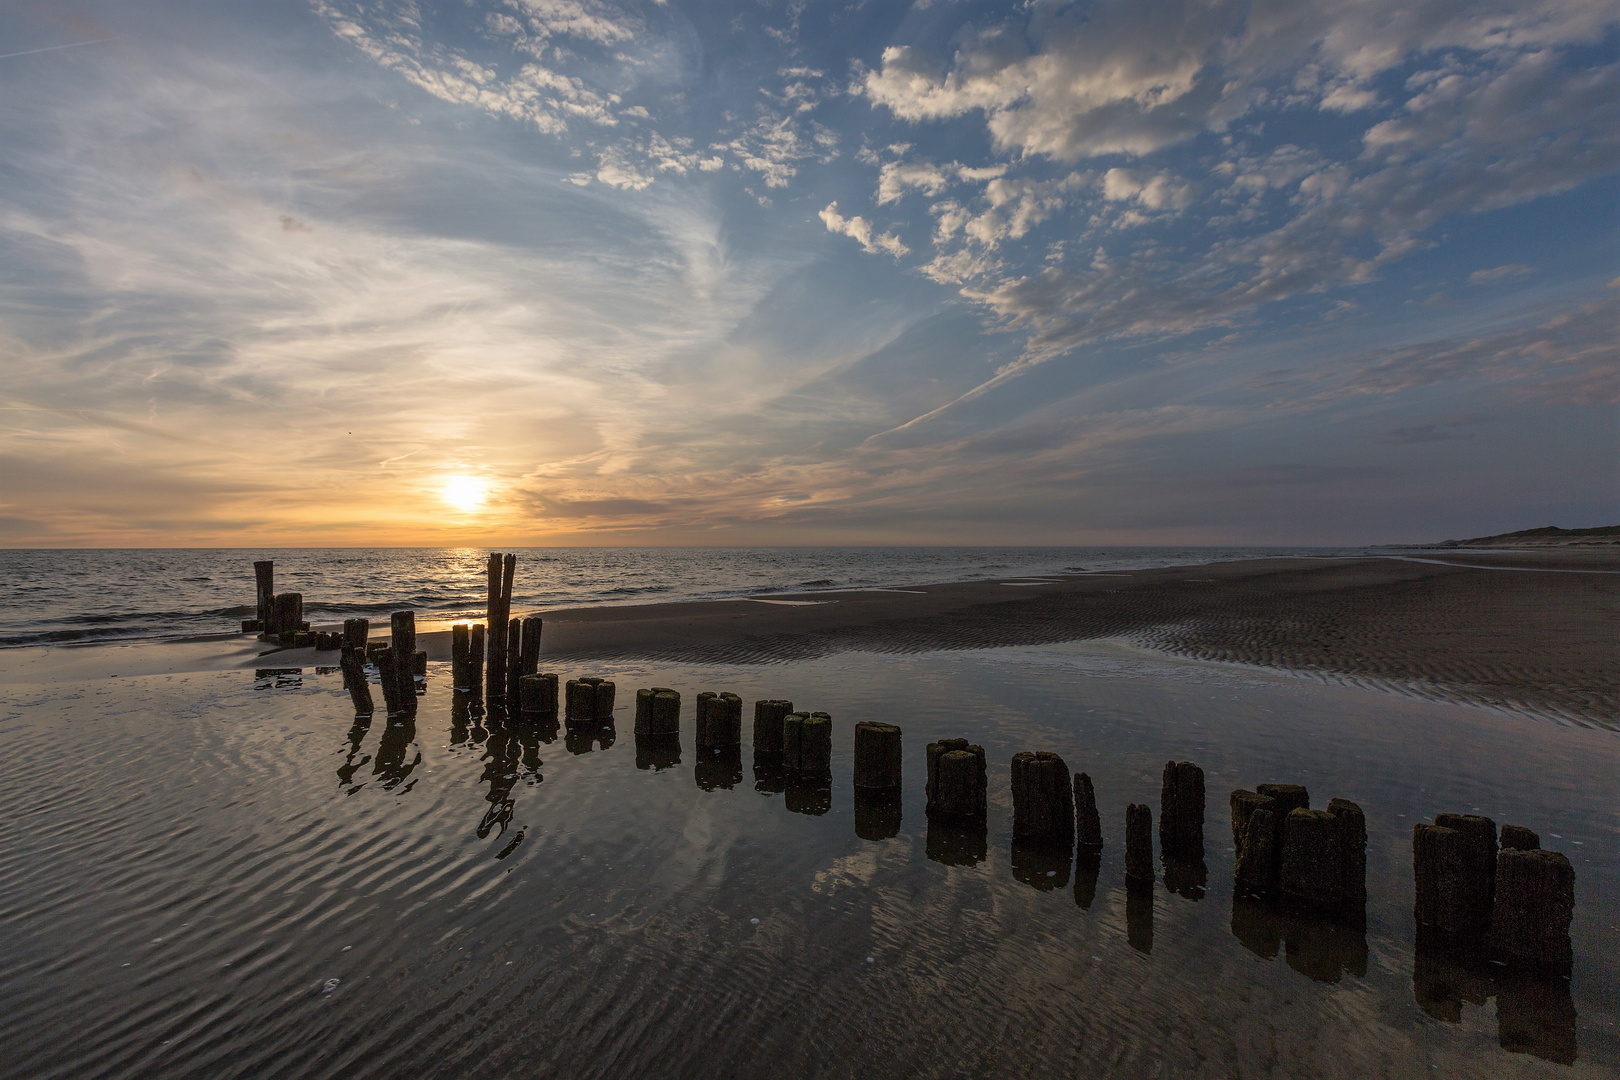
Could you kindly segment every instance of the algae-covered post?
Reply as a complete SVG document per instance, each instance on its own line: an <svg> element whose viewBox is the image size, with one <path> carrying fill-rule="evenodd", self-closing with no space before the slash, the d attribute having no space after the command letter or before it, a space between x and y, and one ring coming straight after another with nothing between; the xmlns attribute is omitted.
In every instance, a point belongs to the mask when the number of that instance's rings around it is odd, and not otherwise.
<svg viewBox="0 0 1620 1080"><path fill-rule="evenodd" d="M681 701L679 693L667 687L654 687L637 690L633 733L639 736L665 736L679 733Z"/></svg>
<svg viewBox="0 0 1620 1080"><path fill-rule="evenodd" d="M369 633L369 620L364 618L351 618L344 621L343 637L344 645L364 651L367 645Z"/></svg>
<svg viewBox="0 0 1620 1080"><path fill-rule="evenodd" d="M795 712L785 717L783 723L783 762L787 772L818 777L831 776L831 716L824 712L807 713Z"/></svg>
<svg viewBox="0 0 1620 1080"><path fill-rule="evenodd" d="M783 738L785 717L794 712L792 701L780 699L764 699L756 701L753 730L753 748L756 754L782 754L784 747Z"/></svg>
<svg viewBox="0 0 1620 1080"><path fill-rule="evenodd" d="M705 692L699 694L696 703L696 728L695 741L699 750L717 751L741 746L742 699L738 695L727 692Z"/></svg>
<svg viewBox="0 0 1620 1080"><path fill-rule="evenodd" d="M901 788L902 762L901 728L888 723L864 721L855 725L853 750L854 762L854 785L858 790L877 791L889 791Z"/></svg>
<svg viewBox="0 0 1620 1080"><path fill-rule="evenodd" d="M1490 927L1498 856L1495 823L1480 815L1436 814L1435 823L1414 825L1413 844L1415 891L1414 916L1418 926L1459 942L1477 942Z"/></svg>
<svg viewBox="0 0 1620 1080"><path fill-rule="evenodd" d="M1493 952L1508 964L1567 973L1572 963L1572 944L1569 936L1574 904L1574 868L1563 854L1539 849L1539 839L1535 847L1516 846L1503 849L1497 857L1493 907L1488 942ZM1515 834L1515 844L1522 844L1526 838Z"/></svg>
<svg viewBox="0 0 1620 1080"><path fill-rule="evenodd" d="M946 820L977 820L985 817L987 806L986 762L984 749L961 738L952 738L930 743L925 748L926 770L926 814Z"/></svg>
<svg viewBox="0 0 1620 1080"><path fill-rule="evenodd" d="M296 633L301 629L303 620L303 598L301 593L277 594L274 601L271 625L265 629L267 634Z"/></svg>
<svg viewBox="0 0 1620 1080"><path fill-rule="evenodd" d="M1013 838L1017 840L1072 846L1074 836L1074 807L1071 775L1063 759L1054 752L1019 752L1012 757L1011 780L1014 809Z"/></svg>
<svg viewBox="0 0 1620 1080"><path fill-rule="evenodd" d="M1189 856L1202 853L1205 800L1204 774L1195 763L1168 761L1163 770L1159 832L1161 850L1173 856Z"/></svg>
<svg viewBox="0 0 1620 1080"><path fill-rule="evenodd" d="M521 677L519 699L521 712L526 715L554 715L558 710L558 675L554 673L535 673Z"/></svg>

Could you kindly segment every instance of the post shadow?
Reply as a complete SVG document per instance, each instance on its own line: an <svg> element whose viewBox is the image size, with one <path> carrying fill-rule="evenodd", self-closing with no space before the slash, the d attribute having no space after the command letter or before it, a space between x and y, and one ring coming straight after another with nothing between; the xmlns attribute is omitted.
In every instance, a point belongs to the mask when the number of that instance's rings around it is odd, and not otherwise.
<svg viewBox="0 0 1620 1080"><path fill-rule="evenodd" d="M743 780L740 746L722 748L699 750L694 767L694 778L698 787L706 792L721 789L732 789Z"/></svg>
<svg viewBox="0 0 1620 1080"><path fill-rule="evenodd" d="M511 792L519 776L517 765L518 743L511 729L495 728L485 746L485 766L481 781L490 785L485 798L489 805L475 832L479 839L486 839L492 831L498 830L497 835L504 833L513 816L515 805Z"/></svg>
<svg viewBox="0 0 1620 1080"><path fill-rule="evenodd" d="M1095 900L1097 885L1101 862L1100 849L1094 846L1082 845L1077 849L1075 866L1074 897L1076 905L1082 909L1089 909Z"/></svg>
<svg viewBox="0 0 1620 1080"><path fill-rule="evenodd" d="M1070 881L1071 863L1068 843L1061 844L1013 840L1010 851L1010 863L1014 879L1040 891L1048 891L1068 886Z"/></svg>
<svg viewBox="0 0 1620 1080"><path fill-rule="evenodd" d="M928 819L925 845L927 858L947 866L972 866L986 860L988 852L987 843L987 825L985 819L945 819L931 815Z"/></svg>
<svg viewBox="0 0 1620 1080"><path fill-rule="evenodd" d="M1153 878L1132 879L1127 877L1126 890L1126 907L1127 937L1130 947L1145 954L1152 954L1154 929L1153 896Z"/></svg>
<svg viewBox="0 0 1620 1080"><path fill-rule="evenodd" d="M858 837L870 841L881 841L897 836L901 827L903 816L901 791L897 789L877 791L856 788L854 799L855 830Z"/></svg>
<svg viewBox="0 0 1620 1080"><path fill-rule="evenodd" d="M635 763L638 770L662 771L681 764L681 748L679 732L658 734L635 734L636 759Z"/></svg>
<svg viewBox="0 0 1620 1080"><path fill-rule="evenodd" d="M405 759L407 752L415 741L415 719L414 715L407 714L388 718L374 760L374 774L382 778L384 787L390 790L407 780L421 760L420 751L408 764Z"/></svg>
<svg viewBox="0 0 1620 1080"><path fill-rule="evenodd" d="M346 787L352 782L352 778L359 768L371 760L369 756L360 757L357 761L356 756L370 727L372 717L368 716L363 717L357 716L347 735L347 751L344 763L336 771L341 786Z"/></svg>

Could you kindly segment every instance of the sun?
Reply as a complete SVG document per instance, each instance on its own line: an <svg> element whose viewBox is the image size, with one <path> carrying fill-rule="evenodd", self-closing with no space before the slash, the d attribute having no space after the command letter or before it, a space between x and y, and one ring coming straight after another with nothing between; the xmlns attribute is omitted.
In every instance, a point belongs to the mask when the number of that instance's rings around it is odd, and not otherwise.
<svg viewBox="0 0 1620 1080"><path fill-rule="evenodd" d="M453 476L446 480L441 490L441 496L445 502L463 513L469 513L479 508L485 501L488 493L486 483L479 478L468 476Z"/></svg>

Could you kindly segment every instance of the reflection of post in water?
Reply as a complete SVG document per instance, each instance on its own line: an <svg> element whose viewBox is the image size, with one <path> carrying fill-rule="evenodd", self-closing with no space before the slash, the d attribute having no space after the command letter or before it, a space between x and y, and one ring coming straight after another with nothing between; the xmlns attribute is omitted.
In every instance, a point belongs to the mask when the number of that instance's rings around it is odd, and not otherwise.
<svg viewBox="0 0 1620 1080"><path fill-rule="evenodd" d="M732 789L743 780L740 745L700 752L693 771L697 786L704 791L712 791L719 788Z"/></svg>
<svg viewBox="0 0 1620 1080"><path fill-rule="evenodd" d="M1501 966L1484 961L1478 951L1457 943L1455 939L1419 927L1413 974L1414 1000L1428 1015L1447 1023L1461 1023L1464 1004L1483 1007L1489 997L1496 997L1499 1045L1510 1052L1525 1053L1558 1064L1573 1064L1577 1056L1576 1013L1568 978L1559 972Z"/></svg>
<svg viewBox="0 0 1620 1080"><path fill-rule="evenodd" d="M830 776L801 772L788 774L784 796L786 808L792 812L815 816L825 815L831 809L831 781Z"/></svg>
<svg viewBox="0 0 1620 1080"><path fill-rule="evenodd" d="M1130 947L1145 954L1152 952L1154 924L1153 907L1153 879L1126 878L1126 908L1127 936Z"/></svg>
<svg viewBox="0 0 1620 1080"><path fill-rule="evenodd" d="M1058 846L1052 843L1013 840L1011 847L1010 860L1014 878L1038 890L1045 891L1068 886L1070 878L1070 857L1068 845Z"/></svg>
<svg viewBox="0 0 1620 1080"><path fill-rule="evenodd" d="M865 840L878 841L889 839L898 835L903 820L902 797L899 789L885 790L869 790L856 788L854 800L855 830L858 837Z"/></svg>
<svg viewBox="0 0 1620 1080"><path fill-rule="evenodd" d="M341 786L349 786L356 771L370 760L369 755L355 760L360 747L369 729L371 721L371 716L357 716L347 736L348 748L344 764L336 771Z"/></svg>
<svg viewBox="0 0 1620 1080"><path fill-rule="evenodd" d="M481 780L490 786L486 799L490 806L483 816L476 831L477 836L481 839L487 838L493 829L502 834L512 819L515 803L510 794L519 776L517 757L519 746L514 732L506 728L492 727L491 734L485 745L485 767Z"/></svg>
<svg viewBox="0 0 1620 1080"><path fill-rule="evenodd" d="M1252 895L1240 888L1233 894L1231 932L1245 947L1257 955L1271 960L1285 944L1287 964L1295 970L1319 982L1335 983L1347 972L1361 978L1366 976L1368 953L1365 935L1364 909L1354 904L1336 910L1321 912L1295 908L1276 898Z"/></svg>
<svg viewBox="0 0 1620 1080"><path fill-rule="evenodd" d="M420 751L408 764L405 759L407 752L414 742L415 734L415 717L407 715L388 719L378 746L374 762L374 773L383 778L385 788L391 789L406 780L421 761Z"/></svg>
<svg viewBox="0 0 1620 1080"><path fill-rule="evenodd" d="M1193 901L1201 900L1205 894L1208 875L1207 866L1202 858L1176 857L1166 851L1162 856L1164 869L1164 883L1167 891Z"/></svg>
<svg viewBox="0 0 1620 1080"><path fill-rule="evenodd" d="M782 752L756 750L753 756L753 769L756 791L765 794L783 794L786 789L786 772Z"/></svg>
<svg viewBox="0 0 1620 1080"><path fill-rule="evenodd" d="M451 716L450 741L451 745L462 745L468 741L470 725L483 716L482 703L469 695L457 693L452 695L451 704Z"/></svg>
<svg viewBox="0 0 1620 1080"><path fill-rule="evenodd" d="M616 738L615 726L610 722L603 724L595 720L568 720L563 744L571 754L580 755L591 752L595 749L607 750L612 747Z"/></svg>
<svg viewBox="0 0 1620 1080"><path fill-rule="evenodd" d="M926 854L930 860L951 866L972 866L987 859L987 827L984 818L953 819L930 814L927 821Z"/></svg>
<svg viewBox="0 0 1620 1080"><path fill-rule="evenodd" d="M1100 870L1100 849L1090 845L1081 845L1076 852L1074 897L1077 906L1083 909L1089 909L1095 899L1097 883Z"/></svg>
<svg viewBox="0 0 1620 1080"><path fill-rule="evenodd" d="M661 734L636 734L636 769L660 771L679 765L681 761L681 748L679 731Z"/></svg>
<svg viewBox="0 0 1620 1080"><path fill-rule="evenodd" d="M539 780L539 771L544 763L539 754L540 733L538 724L522 723L514 727L513 734L519 745L522 768L525 772Z"/></svg>

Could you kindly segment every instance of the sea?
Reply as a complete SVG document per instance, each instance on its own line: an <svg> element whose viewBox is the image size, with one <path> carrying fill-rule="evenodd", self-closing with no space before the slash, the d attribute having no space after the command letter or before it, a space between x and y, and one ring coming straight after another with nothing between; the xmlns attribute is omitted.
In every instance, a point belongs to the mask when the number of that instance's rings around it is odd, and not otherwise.
<svg viewBox="0 0 1620 1080"><path fill-rule="evenodd" d="M318 624L414 609L419 625L485 617L487 548L185 549L0 549L0 647L140 640L178 640L235 633L255 612L254 561L274 560L276 591L303 593L305 619ZM513 614L574 607L720 599L777 593L906 586L1079 572L1126 570L1264 557L1356 555L1374 549L1297 547L603 547L503 549L517 553Z"/></svg>

